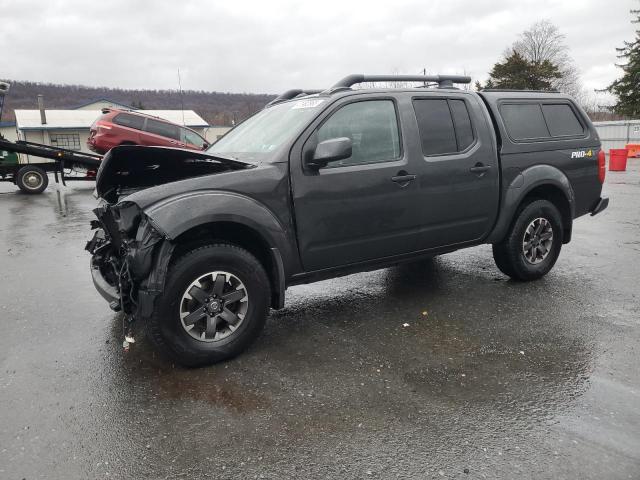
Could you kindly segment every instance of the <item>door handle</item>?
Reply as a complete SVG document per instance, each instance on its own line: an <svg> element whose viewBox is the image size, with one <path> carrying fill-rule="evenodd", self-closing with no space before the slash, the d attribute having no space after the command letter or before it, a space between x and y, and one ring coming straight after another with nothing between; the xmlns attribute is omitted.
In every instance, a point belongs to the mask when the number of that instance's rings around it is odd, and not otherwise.
<svg viewBox="0 0 640 480"><path fill-rule="evenodd" d="M470 172L477 174L483 174L489 170L491 169L491 165L485 165L480 162L479 162L469 169Z"/></svg>
<svg viewBox="0 0 640 480"><path fill-rule="evenodd" d="M405 185L412 181L416 179L416 175L408 174L405 172L398 172L400 173L396 176L391 177L391 180L396 183L401 185Z"/></svg>

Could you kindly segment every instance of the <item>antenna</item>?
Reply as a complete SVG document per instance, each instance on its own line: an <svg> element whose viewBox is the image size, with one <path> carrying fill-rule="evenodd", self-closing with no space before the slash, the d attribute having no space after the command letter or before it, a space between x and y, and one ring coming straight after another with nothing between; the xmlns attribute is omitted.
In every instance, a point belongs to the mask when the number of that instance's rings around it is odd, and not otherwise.
<svg viewBox="0 0 640 480"><path fill-rule="evenodd" d="M184 100L183 93L181 85L181 79L179 67L178 66L177 71L179 88L179 92L181 101L181 108L182 114L183 126L186 126L184 114Z"/></svg>

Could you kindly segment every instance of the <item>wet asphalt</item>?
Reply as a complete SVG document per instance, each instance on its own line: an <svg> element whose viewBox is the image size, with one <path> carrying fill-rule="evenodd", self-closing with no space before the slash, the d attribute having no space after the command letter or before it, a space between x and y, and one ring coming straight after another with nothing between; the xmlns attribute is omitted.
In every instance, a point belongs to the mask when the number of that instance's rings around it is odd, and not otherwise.
<svg viewBox="0 0 640 480"><path fill-rule="evenodd" d="M84 248L93 204L92 185L52 186L41 196L26 196L9 184L0 184L0 479L151 478L297 478L610 479L640 479L640 163L637 159L626 173L608 173L605 194L611 197L610 208L600 215L576 220L573 241L564 247L555 269L541 282L519 283L508 280L494 266L489 246L480 246L435 259L289 289L286 309L271 314L263 334L250 350L235 360L208 368L189 370L169 364L140 337L128 353L122 352L122 316L111 312L92 286Z"/></svg>

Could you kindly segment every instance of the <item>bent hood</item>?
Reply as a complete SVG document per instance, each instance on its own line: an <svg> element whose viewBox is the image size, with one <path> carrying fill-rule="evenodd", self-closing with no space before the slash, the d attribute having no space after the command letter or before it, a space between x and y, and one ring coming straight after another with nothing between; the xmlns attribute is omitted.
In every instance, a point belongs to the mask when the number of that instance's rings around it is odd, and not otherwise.
<svg viewBox="0 0 640 480"><path fill-rule="evenodd" d="M96 179L96 195L110 202L115 202L120 196L147 188L189 178L237 170L256 168L254 165L223 157L211 155L206 152L175 148L163 147L121 146L112 149L104 157L99 168Z"/></svg>

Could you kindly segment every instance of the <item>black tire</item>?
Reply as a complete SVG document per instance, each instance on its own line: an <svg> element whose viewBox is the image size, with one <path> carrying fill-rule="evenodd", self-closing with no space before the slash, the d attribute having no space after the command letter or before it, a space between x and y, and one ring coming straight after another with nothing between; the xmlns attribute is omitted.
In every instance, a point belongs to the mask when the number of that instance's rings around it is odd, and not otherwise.
<svg viewBox="0 0 640 480"><path fill-rule="evenodd" d="M534 200L521 207L507 235L503 241L493 245L493 254L496 265L503 273L514 279L524 281L539 279L548 273L554 265L560 253L563 239L563 227L561 214L553 203L546 200ZM548 234L548 224L551 229L551 244L539 251L535 250L533 255L528 255L535 258L530 260L524 250L525 234L530 235L526 230L535 222L542 223ZM540 245L540 238L548 239L544 237L533 237ZM542 219L549 223L537 221Z"/></svg>
<svg viewBox="0 0 640 480"><path fill-rule="evenodd" d="M26 165L18 170L16 177L16 184L20 189L22 191L29 194L38 194L43 192L47 188L49 181L46 171L39 167L32 165Z"/></svg>
<svg viewBox="0 0 640 480"><path fill-rule="evenodd" d="M147 325L147 333L152 342L171 359L182 365L190 367L208 365L232 358L246 349L259 335L264 326L270 307L270 283L264 268L258 260L249 252L237 246L228 244L214 244L193 250L181 256L170 266L165 285L164 294L156 300L155 310ZM228 272L239 279L246 289L247 299L246 312L234 331L220 340L201 340L194 338L184 325L179 312L184 305L183 295L192 283L209 273L220 271ZM194 328L207 321L205 316ZM199 306L199 302L192 300Z"/></svg>
<svg viewBox="0 0 640 480"><path fill-rule="evenodd" d="M506 275L512 278L515 278L515 274L512 268L506 253L506 249L500 244L493 244L493 253L494 261L499 270Z"/></svg>

